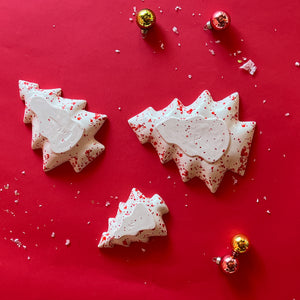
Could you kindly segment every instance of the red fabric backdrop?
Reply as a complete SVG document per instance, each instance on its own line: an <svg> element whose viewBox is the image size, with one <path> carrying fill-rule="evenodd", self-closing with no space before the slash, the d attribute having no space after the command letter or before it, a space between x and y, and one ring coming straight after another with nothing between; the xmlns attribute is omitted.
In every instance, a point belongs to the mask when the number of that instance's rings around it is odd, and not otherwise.
<svg viewBox="0 0 300 300"><path fill-rule="evenodd" d="M179 1L161 0L157 1L33 0L0 1L1 132L0 215L0 293L2 300L27 299L120 299L220 299L224 300L249 299L284 299L291 300L299 298L299 181L299 97L300 69L294 62L300 61L299 16L300 4L298 0L208 1L201 0ZM150 106L158 110L164 108L176 96L186 105L191 104L205 88L210 91L215 100L219 100L236 91L240 93L240 120L258 122L245 176L240 177L228 171L216 195L211 193L198 178L183 184L174 163L161 164L154 149L149 145L141 145L127 123L129 118ZM107 114L108 120L95 137L107 147L104 154L77 175L67 163L46 174L42 170L41 150L31 151L31 127L22 123L24 105L18 95L18 79L39 83L41 88L63 88L64 97L87 100L89 111ZM115 215L119 201L126 201L132 187L136 187L149 197L156 193L162 196L171 211L164 218L169 232L166 238L152 238L148 244L132 244L129 248L117 247L100 251L97 246L101 233L107 229L107 219ZM233 235L240 232L248 235L252 244L251 251L240 258L242 267L235 276L225 276L212 261L212 257L229 253L230 240ZM135 23L131 21L134 5L139 9L146 7L156 11L157 25L146 40L142 39ZM228 11L232 18L232 27L226 32L217 34L203 29L204 25L214 11L221 8ZM252 76L240 69L238 61L244 57L252 59L258 67L256 74ZM10 239L18 239L27 248L19 247ZM171 30L175 25L178 29L178 35ZM71 246L65 246L66 239L70 239ZM174 11L177 5L181 7L182 11ZM107 200L112 205L105 207Z"/></svg>

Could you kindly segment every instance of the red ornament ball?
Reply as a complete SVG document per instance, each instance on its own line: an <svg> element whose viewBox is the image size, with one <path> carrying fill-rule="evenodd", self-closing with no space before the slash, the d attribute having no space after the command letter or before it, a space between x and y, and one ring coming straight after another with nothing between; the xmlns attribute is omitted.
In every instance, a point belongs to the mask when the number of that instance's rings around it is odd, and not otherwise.
<svg viewBox="0 0 300 300"><path fill-rule="evenodd" d="M212 29L219 31L227 29L230 25L231 20L230 16L227 12L223 11L216 11L212 16L210 19L210 20L207 25L207 28Z"/></svg>
<svg viewBox="0 0 300 300"><path fill-rule="evenodd" d="M227 255L223 257L220 263L221 269L226 273L231 274L235 273L238 269L239 263L237 259L230 255Z"/></svg>

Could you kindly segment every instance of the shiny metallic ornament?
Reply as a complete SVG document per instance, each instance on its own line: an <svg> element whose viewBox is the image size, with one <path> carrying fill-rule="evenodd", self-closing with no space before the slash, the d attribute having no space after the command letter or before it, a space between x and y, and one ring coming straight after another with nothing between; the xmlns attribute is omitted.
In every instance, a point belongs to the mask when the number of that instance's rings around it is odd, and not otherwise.
<svg viewBox="0 0 300 300"><path fill-rule="evenodd" d="M153 11L149 9L142 9L137 13L136 18L137 25L141 28L142 34L146 34L150 28L154 25L156 21L156 17Z"/></svg>
<svg viewBox="0 0 300 300"><path fill-rule="evenodd" d="M220 264L221 269L226 273L231 274L235 273L238 269L239 265L239 263L237 259L230 255L226 255L221 259Z"/></svg>
<svg viewBox="0 0 300 300"><path fill-rule="evenodd" d="M249 246L249 240L245 235L239 234L233 237L231 242L232 246L234 252L240 254L240 253L244 253L248 250Z"/></svg>
<svg viewBox="0 0 300 300"><path fill-rule="evenodd" d="M217 31L225 30L226 29L230 26L231 20L230 16L227 12L223 11L216 11L207 23L205 27L207 29L213 29Z"/></svg>

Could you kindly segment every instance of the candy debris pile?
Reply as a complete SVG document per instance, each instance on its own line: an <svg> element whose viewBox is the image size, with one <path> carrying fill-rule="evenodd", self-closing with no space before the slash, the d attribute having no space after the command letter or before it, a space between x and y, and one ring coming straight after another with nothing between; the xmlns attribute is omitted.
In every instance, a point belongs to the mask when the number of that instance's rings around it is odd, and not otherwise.
<svg viewBox="0 0 300 300"><path fill-rule="evenodd" d="M161 163L165 163L173 159L177 165L182 179L185 183L194 177L198 177L203 180L212 193L216 192L226 171L229 170L244 176L256 122L239 122L239 97L238 93L234 93L221 101L215 102L208 91L204 91L192 105L185 107L178 99L174 99L165 109L156 112L151 106L128 121L128 122L142 144L150 142L156 150L159 156Z"/></svg>
<svg viewBox="0 0 300 300"><path fill-rule="evenodd" d="M69 161L76 172L80 172L86 166L104 151L105 147L94 138L94 136L106 120L106 115L89 112L85 110L86 100L74 100L61 97L61 89L40 89L38 84L20 80L19 85L20 97L25 103L24 123L32 123L32 149L43 148L43 167L44 171L48 171L67 161Z"/></svg>
<svg viewBox="0 0 300 300"><path fill-rule="evenodd" d="M133 188L129 197L126 203L122 202L119 203L118 211L115 218L109 218L108 223L108 231L103 233L100 241L98 247L101 248L113 247L114 245L129 246L131 242L148 242L150 236L167 236L167 230L162 217L163 214L168 213L168 208L162 198L157 194L150 198L146 198L140 191L135 188Z"/></svg>

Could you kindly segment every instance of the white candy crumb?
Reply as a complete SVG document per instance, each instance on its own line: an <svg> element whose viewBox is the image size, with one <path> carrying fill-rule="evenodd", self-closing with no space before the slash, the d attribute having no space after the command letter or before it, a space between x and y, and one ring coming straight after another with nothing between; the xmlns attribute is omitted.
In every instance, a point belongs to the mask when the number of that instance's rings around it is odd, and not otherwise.
<svg viewBox="0 0 300 300"><path fill-rule="evenodd" d="M115 52L116 53L120 53L120 50L116 49Z"/></svg>
<svg viewBox="0 0 300 300"><path fill-rule="evenodd" d="M254 75L255 71L256 73L257 68L252 60L249 59L246 63L239 67L241 68L239 69L243 69L249 72L250 75Z"/></svg>
<svg viewBox="0 0 300 300"><path fill-rule="evenodd" d="M270 152L271 150L271 148L266 149Z"/></svg>
<svg viewBox="0 0 300 300"><path fill-rule="evenodd" d="M164 43L160 43L162 44L160 46L162 50L166 49L164 47Z"/></svg>
<svg viewBox="0 0 300 300"><path fill-rule="evenodd" d="M178 29L178 28L174 26L172 29L173 32L177 34L179 34Z"/></svg>
<svg viewBox="0 0 300 300"><path fill-rule="evenodd" d="M57 27L55 26L57 25L53 24L53 28Z"/></svg>
<svg viewBox="0 0 300 300"><path fill-rule="evenodd" d="M14 200L14 201L16 204L19 203L19 200Z"/></svg>
<svg viewBox="0 0 300 300"><path fill-rule="evenodd" d="M266 102L266 100L261 101L263 102L264 105Z"/></svg>
<svg viewBox="0 0 300 300"><path fill-rule="evenodd" d="M55 238L55 232L52 232L51 235L52 238Z"/></svg>
<svg viewBox="0 0 300 300"><path fill-rule="evenodd" d="M10 240L16 244L19 248L23 245L22 244L19 240L19 239L16 238L16 239L11 238Z"/></svg>
<svg viewBox="0 0 300 300"><path fill-rule="evenodd" d="M178 43L178 46L181 47L181 43Z"/></svg>
<svg viewBox="0 0 300 300"><path fill-rule="evenodd" d="M136 14L137 10L136 6L133 6L133 10Z"/></svg>
<svg viewBox="0 0 300 300"><path fill-rule="evenodd" d="M261 136L263 132L261 131L259 133Z"/></svg>
<svg viewBox="0 0 300 300"><path fill-rule="evenodd" d="M265 200L267 200L267 197L265 196L262 198Z"/></svg>
<svg viewBox="0 0 300 300"><path fill-rule="evenodd" d="M37 207L41 208L43 206L41 204Z"/></svg>
<svg viewBox="0 0 300 300"><path fill-rule="evenodd" d="M185 194L185 197L189 196L187 195L189 194Z"/></svg>
<svg viewBox="0 0 300 300"><path fill-rule="evenodd" d="M188 77L190 80L192 77L192 75L189 74Z"/></svg>
<svg viewBox="0 0 300 300"><path fill-rule="evenodd" d="M10 185L9 184L5 184L7 185L4 185L4 189L8 190Z"/></svg>
<svg viewBox="0 0 300 300"><path fill-rule="evenodd" d="M77 191L77 195L81 194L80 193L80 191Z"/></svg>
<svg viewBox="0 0 300 300"><path fill-rule="evenodd" d="M123 109L120 107L118 107L118 110L121 111Z"/></svg>
<svg viewBox="0 0 300 300"><path fill-rule="evenodd" d="M177 71L178 69L178 67L175 67L174 70Z"/></svg>
<svg viewBox="0 0 300 300"><path fill-rule="evenodd" d="M216 40L215 43L217 44L222 42L220 40Z"/></svg>
<svg viewBox="0 0 300 300"><path fill-rule="evenodd" d="M163 12L163 10L158 11L162 14Z"/></svg>
<svg viewBox="0 0 300 300"><path fill-rule="evenodd" d="M129 18L129 21L132 22L133 22L133 18Z"/></svg>
<svg viewBox="0 0 300 300"><path fill-rule="evenodd" d="M146 249L145 248L141 248L141 251L145 253L146 251Z"/></svg>
<svg viewBox="0 0 300 300"><path fill-rule="evenodd" d="M153 183L151 182L153 181L149 181L149 184Z"/></svg>
<svg viewBox="0 0 300 300"><path fill-rule="evenodd" d="M233 175L232 177L233 181L233 185L236 185L238 181Z"/></svg>
<svg viewBox="0 0 300 300"><path fill-rule="evenodd" d="M185 204L185 207L188 207L188 204Z"/></svg>
<svg viewBox="0 0 300 300"><path fill-rule="evenodd" d="M215 55L215 53L213 49L209 49L209 52L213 55Z"/></svg>
<svg viewBox="0 0 300 300"><path fill-rule="evenodd" d="M168 176L167 179L171 179L171 176Z"/></svg>
<svg viewBox="0 0 300 300"><path fill-rule="evenodd" d="M87 225L90 225L91 223L91 221L89 221L88 220Z"/></svg>
<svg viewBox="0 0 300 300"><path fill-rule="evenodd" d="M182 10L183 9L179 6L176 6L175 8L175 12L176 10L177 12Z"/></svg>
<svg viewBox="0 0 300 300"><path fill-rule="evenodd" d="M110 206L110 202L108 200L105 204L106 207Z"/></svg>
<svg viewBox="0 0 300 300"><path fill-rule="evenodd" d="M256 203L259 203L259 199L257 197Z"/></svg>
<svg viewBox="0 0 300 300"><path fill-rule="evenodd" d="M290 113L285 113L286 118L287 117L290 116Z"/></svg>
<svg viewBox="0 0 300 300"><path fill-rule="evenodd" d="M271 214L270 210L266 210L267 215L268 214Z"/></svg>
<svg viewBox="0 0 300 300"><path fill-rule="evenodd" d="M283 154L283 157L286 158L286 154Z"/></svg>
<svg viewBox="0 0 300 300"><path fill-rule="evenodd" d="M69 239L66 239L65 245L68 246L72 243L71 242Z"/></svg>
<svg viewBox="0 0 300 300"><path fill-rule="evenodd" d="M25 170L24 170L20 173L23 175L25 175Z"/></svg>
<svg viewBox="0 0 300 300"><path fill-rule="evenodd" d="M18 191L16 189L14 192L15 196L19 196L20 195Z"/></svg>
<svg viewBox="0 0 300 300"><path fill-rule="evenodd" d="M117 196L115 196L115 198L117 201L119 197Z"/></svg>
<svg viewBox="0 0 300 300"><path fill-rule="evenodd" d="M297 67L299 67L300 65L300 64L297 60L295 63L296 68Z"/></svg>
<svg viewBox="0 0 300 300"><path fill-rule="evenodd" d="M28 255L27 260L30 260L32 258L29 256Z"/></svg>
<svg viewBox="0 0 300 300"><path fill-rule="evenodd" d="M195 13L192 13L193 18L195 15Z"/></svg>

